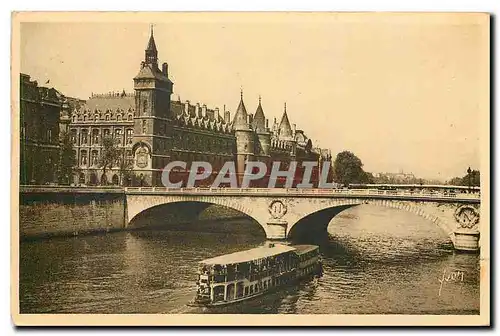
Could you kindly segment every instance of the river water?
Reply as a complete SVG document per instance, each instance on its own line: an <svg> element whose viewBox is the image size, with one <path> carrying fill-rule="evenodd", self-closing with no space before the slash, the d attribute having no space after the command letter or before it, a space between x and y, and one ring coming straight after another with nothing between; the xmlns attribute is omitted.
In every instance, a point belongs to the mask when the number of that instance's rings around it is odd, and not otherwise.
<svg viewBox="0 0 500 336"><path fill-rule="evenodd" d="M321 246L324 272L322 277L246 302L216 310L193 308L185 305L194 297L196 276L195 271L197 261L210 257L262 245L266 240L261 236L235 232L224 233L168 231L119 232L103 235L61 238L22 242L20 248L20 313L283 313L306 314L479 314L479 255L456 253L442 231L429 221L405 211L368 205L362 205L344 211L334 218L328 228L329 236L313 242Z"/></svg>

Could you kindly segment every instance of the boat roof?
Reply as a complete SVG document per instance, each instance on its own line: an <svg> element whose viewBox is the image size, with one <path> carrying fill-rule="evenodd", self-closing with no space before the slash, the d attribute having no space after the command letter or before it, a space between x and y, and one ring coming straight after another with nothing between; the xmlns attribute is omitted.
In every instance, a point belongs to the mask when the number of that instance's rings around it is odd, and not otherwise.
<svg viewBox="0 0 500 336"><path fill-rule="evenodd" d="M295 252L299 255L306 253L319 248L317 245L293 245L292 248L293 246L296 250Z"/></svg>
<svg viewBox="0 0 500 336"><path fill-rule="evenodd" d="M200 262L201 264L212 265L221 265L236 264L250 261L268 257L274 256L295 250L295 247L280 244L276 244L272 246L259 247L243 251L236 252L212 258L204 260Z"/></svg>

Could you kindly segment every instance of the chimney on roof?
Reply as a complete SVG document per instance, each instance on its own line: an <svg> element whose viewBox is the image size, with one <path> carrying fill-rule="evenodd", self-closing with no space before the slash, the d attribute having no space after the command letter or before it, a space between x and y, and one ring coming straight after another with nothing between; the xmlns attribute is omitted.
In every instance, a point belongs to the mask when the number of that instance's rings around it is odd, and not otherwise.
<svg viewBox="0 0 500 336"><path fill-rule="evenodd" d="M231 119L230 112L231 111L224 111L224 122L227 124L229 124Z"/></svg>
<svg viewBox="0 0 500 336"><path fill-rule="evenodd" d="M219 122L220 116L219 109L217 106L214 110L214 118L216 122Z"/></svg>
<svg viewBox="0 0 500 336"><path fill-rule="evenodd" d="M162 65L162 72L167 78L168 76L168 63L164 62Z"/></svg>
<svg viewBox="0 0 500 336"><path fill-rule="evenodd" d="M201 113L201 117L205 119L207 115L207 108L206 104L203 104L202 106Z"/></svg>
<svg viewBox="0 0 500 336"><path fill-rule="evenodd" d="M292 124L292 135L295 136L296 130L296 124L294 124L296 123Z"/></svg>
<svg viewBox="0 0 500 336"><path fill-rule="evenodd" d="M250 114L248 116L248 123L251 125L253 122L253 116L254 115Z"/></svg>
<svg viewBox="0 0 500 336"><path fill-rule="evenodd" d="M195 115L198 119L198 117L202 117L201 113L200 104L198 103L196 103L195 110Z"/></svg>
<svg viewBox="0 0 500 336"><path fill-rule="evenodd" d="M188 115L189 117L189 100L186 100L184 106L184 114Z"/></svg>

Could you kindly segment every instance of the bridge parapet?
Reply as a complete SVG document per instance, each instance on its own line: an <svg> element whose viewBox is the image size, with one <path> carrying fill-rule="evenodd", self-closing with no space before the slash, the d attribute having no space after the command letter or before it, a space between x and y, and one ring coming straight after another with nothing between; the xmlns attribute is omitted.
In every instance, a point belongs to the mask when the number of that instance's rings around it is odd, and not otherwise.
<svg viewBox="0 0 500 336"><path fill-rule="evenodd" d="M325 197L332 196L351 196L355 197L366 196L373 196L377 198L385 196L391 198L395 197L400 198L439 200L445 200L450 199L454 201L462 201L469 202L480 201L480 193L458 193L430 191L402 191L370 189L331 189L309 188L305 189L293 188L177 188L155 187L126 187L125 192L129 194L141 193L146 194L176 194L180 193L188 195L244 195L267 196L280 196L284 195L289 196Z"/></svg>

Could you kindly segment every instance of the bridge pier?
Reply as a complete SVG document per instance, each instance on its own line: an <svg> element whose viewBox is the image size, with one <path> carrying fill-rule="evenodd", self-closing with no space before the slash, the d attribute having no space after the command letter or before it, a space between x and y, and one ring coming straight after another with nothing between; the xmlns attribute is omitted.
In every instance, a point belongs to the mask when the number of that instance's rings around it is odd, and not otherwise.
<svg viewBox="0 0 500 336"><path fill-rule="evenodd" d="M458 230L454 232L455 239L454 242L454 248L459 251L470 252L478 252L480 248L479 243L480 232L473 232L465 230Z"/></svg>
<svg viewBox="0 0 500 336"><path fill-rule="evenodd" d="M267 239L272 240L285 240L287 237L287 229L288 223L285 221L275 220L277 221L272 221L267 223L266 228L266 233Z"/></svg>

